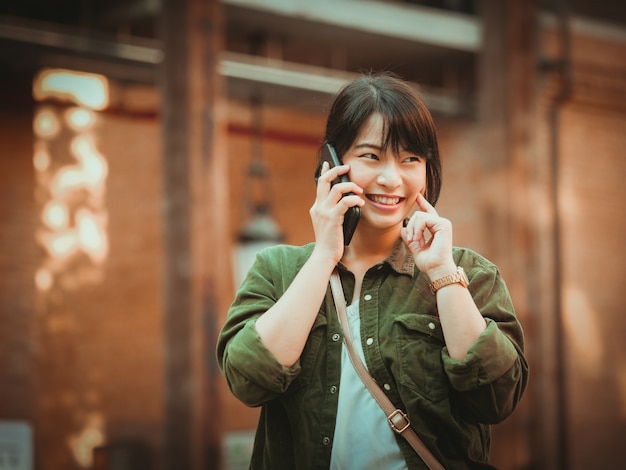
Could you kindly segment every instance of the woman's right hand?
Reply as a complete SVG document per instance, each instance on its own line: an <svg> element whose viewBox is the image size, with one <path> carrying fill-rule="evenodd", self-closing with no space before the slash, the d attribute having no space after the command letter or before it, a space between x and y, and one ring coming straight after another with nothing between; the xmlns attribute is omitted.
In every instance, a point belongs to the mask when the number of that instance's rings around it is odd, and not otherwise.
<svg viewBox="0 0 626 470"><path fill-rule="evenodd" d="M324 162L317 182L316 199L309 212L312 220L316 244L314 251L323 256L331 258L335 263L339 262L344 253L344 243L342 226L345 214L350 207L364 205L364 201L359 196L364 190L352 182L331 184L337 177L349 172L349 165L336 166L329 170L329 163ZM344 194L351 192L355 194L344 196Z"/></svg>

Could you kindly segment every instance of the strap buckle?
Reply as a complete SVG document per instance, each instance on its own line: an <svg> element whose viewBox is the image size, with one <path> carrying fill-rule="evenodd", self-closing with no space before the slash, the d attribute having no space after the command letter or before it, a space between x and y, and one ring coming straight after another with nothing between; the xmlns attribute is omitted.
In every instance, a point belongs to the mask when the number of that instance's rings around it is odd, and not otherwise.
<svg viewBox="0 0 626 470"><path fill-rule="evenodd" d="M387 419L391 427L396 433L400 434L406 430L410 425L410 421L407 415L400 409L397 409L389 415Z"/></svg>

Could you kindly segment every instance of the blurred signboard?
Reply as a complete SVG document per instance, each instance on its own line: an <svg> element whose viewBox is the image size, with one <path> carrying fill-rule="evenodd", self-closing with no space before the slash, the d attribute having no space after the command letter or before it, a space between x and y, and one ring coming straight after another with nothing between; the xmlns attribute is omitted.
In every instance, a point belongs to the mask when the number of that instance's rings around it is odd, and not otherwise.
<svg viewBox="0 0 626 470"><path fill-rule="evenodd" d="M33 454L32 431L30 426L27 422L11 421L0 421L0 470L33 470Z"/></svg>

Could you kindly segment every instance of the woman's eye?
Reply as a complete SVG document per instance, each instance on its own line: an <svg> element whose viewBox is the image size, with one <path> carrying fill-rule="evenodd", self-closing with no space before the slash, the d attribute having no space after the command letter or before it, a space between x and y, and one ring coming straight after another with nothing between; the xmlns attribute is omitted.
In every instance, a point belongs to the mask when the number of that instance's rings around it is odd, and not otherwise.
<svg viewBox="0 0 626 470"><path fill-rule="evenodd" d="M378 156L372 153L369 153L361 155L362 158L373 159L373 160L377 160L379 159Z"/></svg>
<svg viewBox="0 0 626 470"><path fill-rule="evenodd" d="M423 159L421 157L417 156L411 156L404 159L404 162L409 162L407 163L414 162L419 162Z"/></svg>

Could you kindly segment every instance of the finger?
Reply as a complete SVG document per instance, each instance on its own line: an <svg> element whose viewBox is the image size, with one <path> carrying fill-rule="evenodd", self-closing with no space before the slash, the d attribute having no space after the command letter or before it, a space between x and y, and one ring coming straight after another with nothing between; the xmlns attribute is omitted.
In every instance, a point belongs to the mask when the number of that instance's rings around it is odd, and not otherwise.
<svg viewBox="0 0 626 470"><path fill-rule="evenodd" d="M331 182L339 176L348 172L350 168L349 165L345 164L337 166L330 168L328 162L323 162L320 177L321 179L323 175L325 181Z"/></svg>
<svg viewBox="0 0 626 470"><path fill-rule="evenodd" d="M416 202L419 209L424 212L437 216L438 214L434 207L431 205L422 193L419 193L416 199Z"/></svg>
<svg viewBox="0 0 626 470"><path fill-rule="evenodd" d="M330 192L333 196L334 203L338 203L342 198L344 198L355 195L359 195L363 193L363 189L359 186L352 182L345 183L339 183L332 186Z"/></svg>
<svg viewBox="0 0 626 470"><path fill-rule="evenodd" d="M322 167L320 171L320 175L317 181L317 193L318 197L322 197L329 192L333 182L338 179L339 175L346 173L350 170L348 165L343 165L331 168L329 166L328 162L323 162Z"/></svg>
<svg viewBox="0 0 626 470"><path fill-rule="evenodd" d="M401 230L401 237L403 240L407 245L410 245L415 242L412 239L412 232L409 231L408 227L403 227Z"/></svg>
<svg viewBox="0 0 626 470"><path fill-rule="evenodd" d="M423 232L414 232L408 226L402 229L401 236L405 242L409 247L412 251L419 250L423 249L427 244L423 234Z"/></svg>
<svg viewBox="0 0 626 470"><path fill-rule="evenodd" d="M422 246L427 243L426 234L430 235L430 229L437 221L439 218L425 212L418 212L420 211L414 213L406 225L407 237L410 241L419 241Z"/></svg>
<svg viewBox="0 0 626 470"><path fill-rule="evenodd" d="M362 207L365 203L362 198L356 195L348 195L344 197L343 196L337 204L341 213L345 214L350 208L355 206Z"/></svg>

